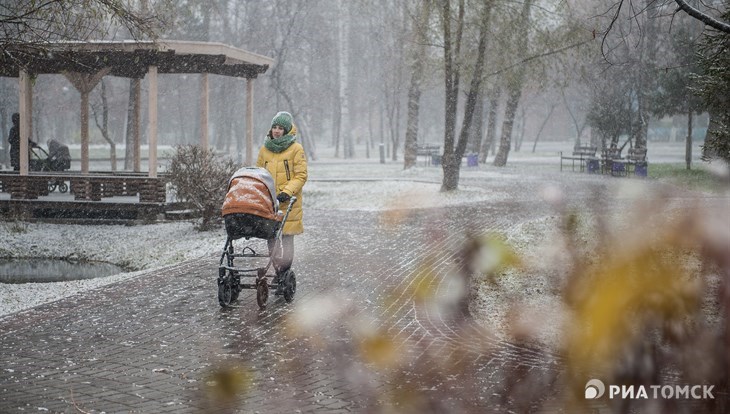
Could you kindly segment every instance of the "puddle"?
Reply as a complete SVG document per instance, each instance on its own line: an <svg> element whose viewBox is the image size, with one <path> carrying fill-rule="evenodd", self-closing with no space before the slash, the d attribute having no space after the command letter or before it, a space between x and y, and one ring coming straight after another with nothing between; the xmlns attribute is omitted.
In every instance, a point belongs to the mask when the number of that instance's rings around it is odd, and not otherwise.
<svg viewBox="0 0 730 414"><path fill-rule="evenodd" d="M125 272L128 270L114 264L98 262L78 262L59 259L34 259L25 258L21 259L0 259L0 283L42 283L89 279L108 276Z"/></svg>

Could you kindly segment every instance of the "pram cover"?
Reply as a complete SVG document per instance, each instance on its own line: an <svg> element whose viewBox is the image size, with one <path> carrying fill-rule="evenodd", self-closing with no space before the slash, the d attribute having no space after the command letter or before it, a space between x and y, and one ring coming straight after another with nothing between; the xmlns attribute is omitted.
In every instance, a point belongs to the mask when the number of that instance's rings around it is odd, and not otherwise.
<svg viewBox="0 0 730 414"><path fill-rule="evenodd" d="M63 171L70 168L71 159L70 155L69 148L55 140L51 139L47 142L49 150L47 160L52 171Z"/></svg>
<svg viewBox="0 0 730 414"><path fill-rule="evenodd" d="M229 180L227 193L222 208L222 216L239 213L250 214L272 220L281 220L277 213L279 208L273 178L267 170L263 168L253 167L245 167L236 171Z"/></svg>

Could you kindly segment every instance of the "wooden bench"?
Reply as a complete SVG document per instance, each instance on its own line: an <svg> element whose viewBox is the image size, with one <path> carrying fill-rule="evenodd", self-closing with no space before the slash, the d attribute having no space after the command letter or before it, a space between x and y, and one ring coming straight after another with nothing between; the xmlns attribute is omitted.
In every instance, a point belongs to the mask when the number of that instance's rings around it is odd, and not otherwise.
<svg viewBox="0 0 730 414"><path fill-rule="evenodd" d="M564 170L563 169L563 161L571 161L571 167L572 171L575 171L576 161L581 172L585 170L586 162L590 159L595 157L597 151L597 147L587 146L576 146L570 156L567 155L563 155L563 151L559 152L560 156L560 171Z"/></svg>
<svg viewBox="0 0 730 414"><path fill-rule="evenodd" d="M600 164L601 174L610 174L616 176L624 175L625 171L625 166L623 163L623 158L621 154L622 149L620 148L608 147L610 148L604 148L601 153Z"/></svg>
<svg viewBox="0 0 730 414"><path fill-rule="evenodd" d="M418 145L417 150L416 156L423 156L427 157L425 166L426 165L434 164L432 165L438 165L439 163L434 162L434 157L440 157L440 146L436 145Z"/></svg>
<svg viewBox="0 0 730 414"><path fill-rule="evenodd" d="M646 177L647 173L647 163L646 158L647 152L647 148L630 148L625 158L616 161L617 169L622 170L622 175L626 176L631 175Z"/></svg>

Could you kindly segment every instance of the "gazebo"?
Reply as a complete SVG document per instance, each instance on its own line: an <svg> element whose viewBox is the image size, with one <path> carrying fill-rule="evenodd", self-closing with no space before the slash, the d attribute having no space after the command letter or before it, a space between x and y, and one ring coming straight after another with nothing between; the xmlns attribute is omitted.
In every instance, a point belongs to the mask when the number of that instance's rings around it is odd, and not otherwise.
<svg viewBox="0 0 730 414"><path fill-rule="evenodd" d="M152 41L93 41L81 42L71 41L55 42L38 45L21 45L3 50L0 56L0 76L17 77L19 81L20 147L20 171L10 181L5 174L0 183L3 192L10 190L12 198L37 199L37 193L29 190L28 178L36 174L29 174L28 143L32 129L31 110L32 106L31 77L40 74L63 74L81 95L81 172L78 184L74 186L74 177L70 178L72 189L76 187L79 191L74 191L75 199L97 200L101 197L109 195L95 193L89 186L104 188L89 181L89 107L89 94L102 78L107 75L130 78L136 91L135 114L132 134L134 138L134 170L140 177L140 136L141 80L146 77L148 84L148 123L149 165L146 177L148 183L157 179L157 74L200 74L200 111L201 117L200 146L208 148L208 74L246 78L246 164L252 164L253 136L253 81L267 70L274 61L267 57L219 43L166 40ZM140 201L147 198L140 192ZM109 185L110 189L119 185Z"/></svg>

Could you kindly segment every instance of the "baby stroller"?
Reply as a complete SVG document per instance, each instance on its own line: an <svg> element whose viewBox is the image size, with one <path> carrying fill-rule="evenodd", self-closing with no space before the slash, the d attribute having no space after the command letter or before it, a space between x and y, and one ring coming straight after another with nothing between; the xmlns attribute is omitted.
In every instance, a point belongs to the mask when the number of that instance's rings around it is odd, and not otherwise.
<svg viewBox="0 0 730 414"><path fill-rule="evenodd" d="M228 189L222 210L227 236L219 264L218 285L218 303L225 308L237 299L241 289L256 289L258 306L264 308L267 302L270 288L276 289L276 295L282 295L287 302L292 302L296 289L296 277L291 269L281 270L277 262L283 255L281 239L283 227L297 197L292 197L286 212L282 214L279 210L273 179L265 168L245 167L235 172L228 183ZM247 244L236 253L233 242L242 238L247 241L251 238L267 240L269 247L266 253L258 253L252 244ZM264 267L236 267L234 261L239 258L246 260L258 260L254 258L268 258ZM254 278L253 283L241 283L242 276ZM269 269L273 269L273 274L269 274Z"/></svg>
<svg viewBox="0 0 730 414"><path fill-rule="evenodd" d="M36 145L31 146L31 153L33 156L29 161L29 169L32 171L49 171L62 172L70 168L71 159L68 147L52 139L48 141L49 152L47 152L41 147ZM53 192L57 187L62 194L68 192L68 186L63 180L53 180L48 182L48 191Z"/></svg>

